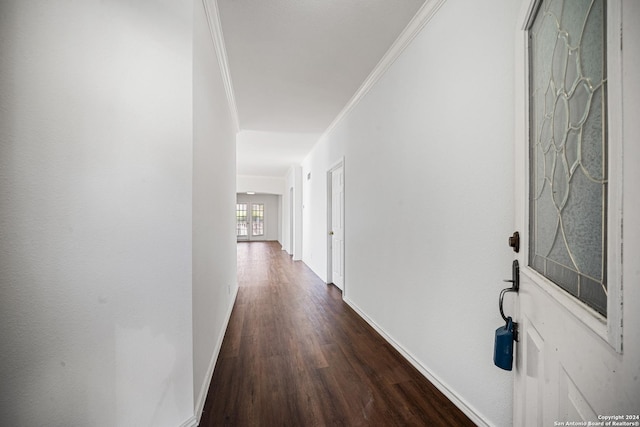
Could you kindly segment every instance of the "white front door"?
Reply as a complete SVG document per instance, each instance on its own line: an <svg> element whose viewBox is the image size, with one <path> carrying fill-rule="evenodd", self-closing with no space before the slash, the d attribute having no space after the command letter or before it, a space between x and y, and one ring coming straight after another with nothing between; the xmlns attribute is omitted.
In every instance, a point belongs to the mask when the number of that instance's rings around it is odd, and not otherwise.
<svg viewBox="0 0 640 427"><path fill-rule="evenodd" d="M331 280L338 288L342 290L344 286L344 169L342 164L330 171L331 189L330 193L331 197L330 241L331 259Z"/></svg>
<svg viewBox="0 0 640 427"><path fill-rule="evenodd" d="M516 205L515 225L521 236L521 250L516 256L520 263L520 289L513 309L519 333L514 364L514 426L548 426L571 425L567 422L603 423L622 421L640 425L639 347L637 338L626 334L639 329L623 322L623 308L638 307L638 302L623 301L623 287L639 287L637 279L623 276L623 262L639 263L638 244L625 246L623 261L622 243L637 233L622 227L623 204L638 207L638 183L623 182L624 148L638 143L640 135L624 132L623 116L640 121L637 99L632 108L622 103L624 78L631 78L623 68L625 51L639 51L640 40L625 38L622 17L624 1L584 0L524 0L517 40ZM630 10L640 11L635 4ZM630 20L637 26L640 20Z"/></svg>

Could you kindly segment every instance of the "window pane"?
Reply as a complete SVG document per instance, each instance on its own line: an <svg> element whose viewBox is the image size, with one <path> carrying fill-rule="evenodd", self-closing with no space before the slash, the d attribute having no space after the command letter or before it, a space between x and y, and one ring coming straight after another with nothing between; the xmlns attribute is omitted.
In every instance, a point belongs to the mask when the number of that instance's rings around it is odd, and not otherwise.
<svg viewBox="0 0 640 427"><path fill-rule="evenodd" d="M605 1L543 0L530 29L530 260L530 266L602 314L606 315L606 259L607 177L606 158L607 154L606 117Z"/></svg>
<svg viewBox="0 0 640 427"><path fill-rule="evenodd" d="M264 235L264 204L252 204L252 235L256 236L260 236Z"/></svg>

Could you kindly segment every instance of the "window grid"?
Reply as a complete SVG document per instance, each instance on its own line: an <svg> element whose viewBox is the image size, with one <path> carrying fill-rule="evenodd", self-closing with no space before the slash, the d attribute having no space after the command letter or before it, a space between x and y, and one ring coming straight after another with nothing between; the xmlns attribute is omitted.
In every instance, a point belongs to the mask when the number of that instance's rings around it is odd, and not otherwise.
<svg viewBox="0 0 640 427"><path fill-rule="evenodd" d="M247 204L241 203L236 204L236 230L237 236L248 236L248 231Z"/></svg>
<svg viewBox="0 0 640 427"><path fill-rule="evenodd" d="M264 204L252 204L252 213L251 211L252 219L252 236L260 236L264 235Z"/></svg>

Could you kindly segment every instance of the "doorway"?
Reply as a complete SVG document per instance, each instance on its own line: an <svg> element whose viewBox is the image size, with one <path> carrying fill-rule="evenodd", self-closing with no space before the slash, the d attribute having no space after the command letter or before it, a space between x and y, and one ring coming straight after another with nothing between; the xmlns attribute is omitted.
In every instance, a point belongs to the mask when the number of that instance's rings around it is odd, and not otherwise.
<svg viewBox="0 0 640 427"><path fill-rule="evenodd" d="M273 241L278 240L279 226L279 201L277 195L265 194L259 194L251 195L238 193L236 203L236 235L238 241Z"/></svg>
<svg viewBox="0 0 640 427"><path fill-rule="evenodd" d="M327 172L327 179L328 193L327 197L328 227L328 239L327 243L328 251L327 261L328 267L328 282L333 284L344 292L344 220L345 216L344 207L344 163L341 161Z"/></svg>
<svg viewBox="0 0 640 427"><path fill-rule="evenodd" d="M236 203L236 228L237 240L264 240L264 221L265 209L263 203Z"/></svg>
<svg viewBox="0 0 640 427"><path fill-rule="evenodd" d="M294 190L291 186L289 193L289 229L290 227L289 234L289 254L293 257L294 239Z"/></svg>

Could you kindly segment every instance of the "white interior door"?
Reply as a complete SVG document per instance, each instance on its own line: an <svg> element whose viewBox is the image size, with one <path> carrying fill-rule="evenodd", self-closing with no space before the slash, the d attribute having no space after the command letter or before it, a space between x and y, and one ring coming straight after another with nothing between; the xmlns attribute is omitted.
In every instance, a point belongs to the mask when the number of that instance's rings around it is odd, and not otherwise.
<svg viewBox="0 0 640 427"><path fill-rule="evenodd" d="M331 189L331 219L330 223L331 227L330 233L331 267L331 280L336 286L342 290L344 286L344 169L342 164L330 171Z"/></svg>
<svg viewBox="0 0 640 427"><path fill-rule="evenodd" d="M517 257L521 265L520 290L513 308L519 331L519 340L516 344L514 391L514 426L556 426L569 421L606 422L606 416L622 416L621 420L636 423L640 412L640 382L638 378L638 339L623 333L622 241L629 232L622 229L623 204L638 207L637 183L622 183L623 149L630 144L637 144L639 134L625 134L621 117L628 106L622 104L623 56L627 49L637 52L640 47L639 40L624 37L626 29L621 26L624 1L584 0L524 0L518 35L516 153L516 227L522 237L521 249ZM625 247L624 258L636 264L640 256L636 245ZM624 287L638 287L632 278Z"/></svg>

